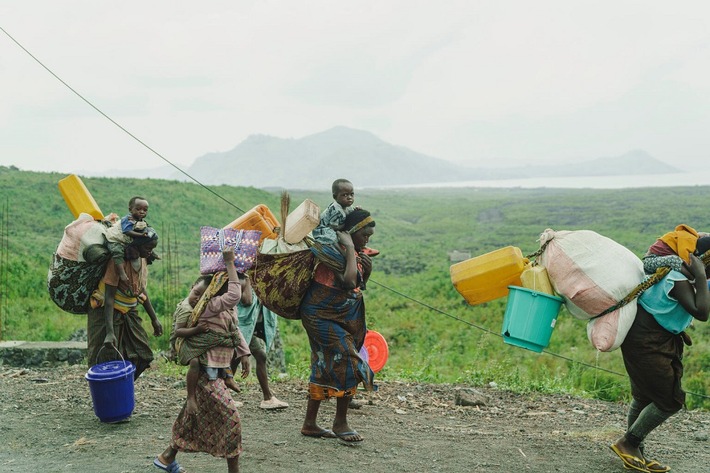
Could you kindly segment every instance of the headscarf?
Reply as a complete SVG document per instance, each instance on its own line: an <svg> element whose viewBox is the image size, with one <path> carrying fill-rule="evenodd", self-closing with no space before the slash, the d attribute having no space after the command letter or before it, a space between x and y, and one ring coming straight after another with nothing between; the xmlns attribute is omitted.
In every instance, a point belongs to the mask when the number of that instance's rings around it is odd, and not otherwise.
<svg viewBox="0 0 710 473"><path fill-rule="evenodd" d="M689 263L689 254L695 252L698 238L698 232L690 226L683 224L676 226L674 231L666 233L659 238L665 243L679 256L687 263Z"/></svg>
<svg viewBox="0 0 710 473"><path fill-rule="evenodd" d="M362 209L355 209L347 215L343 225L343 229L352 235L363 228L370 226L375 227L375 221L371 216L369 211Z"/></svg>
<svg viewBox="0 0 710 473"><path fill-rule="evenodd" d="M311 250L319 261L335 271L341 273L345 270L345 258L338 244L332 245L324 245L315 241L311 247ZM369 211L362 209L356 209L348 214L343 225L343 229L351 235L364 228L370 226L375 227L375 221L371 216Z"/></svg>

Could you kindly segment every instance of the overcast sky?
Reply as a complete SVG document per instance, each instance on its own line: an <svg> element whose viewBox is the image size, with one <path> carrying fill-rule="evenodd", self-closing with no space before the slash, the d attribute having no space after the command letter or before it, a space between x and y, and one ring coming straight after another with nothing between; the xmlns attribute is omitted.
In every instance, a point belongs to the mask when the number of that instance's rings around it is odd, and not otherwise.
<svg viewBox="0 0 710 473"><path fill-rule="evenodd" d="M478 167L522 163L560 163L619 155L639 148L666 162L687 169L707 165L710 142L710 2L626 1L387 0L348 2L330 1L211 1L207 2L124 0L119 2L27 0L0 3L0 26L79 93L136 136L177 165L186 166L205 153L230 150L252 133L295 139L340 125L369 131L388 142L446 160ZM27 170L74 172L120 168L152 168L166 164L82 101L0 31L0 165L14 165Z"/></svg>

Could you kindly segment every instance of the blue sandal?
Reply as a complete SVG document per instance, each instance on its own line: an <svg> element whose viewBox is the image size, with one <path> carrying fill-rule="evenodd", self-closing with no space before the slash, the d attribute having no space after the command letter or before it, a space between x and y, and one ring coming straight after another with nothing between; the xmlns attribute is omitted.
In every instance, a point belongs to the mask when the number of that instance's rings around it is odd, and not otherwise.
<svg viewBox="0 0 710 473"><path fill-rule="evenodd" d="M166 472L171 473L184 473L185 471L176 460L168 465L164 465L158 458L155 458L153 462L154 466Z"/></svg>

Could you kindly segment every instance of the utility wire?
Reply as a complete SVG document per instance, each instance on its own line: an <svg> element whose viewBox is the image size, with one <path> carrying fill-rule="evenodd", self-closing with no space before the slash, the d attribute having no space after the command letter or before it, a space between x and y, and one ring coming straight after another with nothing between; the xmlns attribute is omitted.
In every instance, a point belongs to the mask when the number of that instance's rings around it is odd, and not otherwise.
<svg viewBox="0 0 710 473"><path fill-rule="evenodd" d="M244 213L245 211L230 201L208 187L159 153L101 110L72 87L44 64L20 43L0 25L0 30L5 34L19 47L42 67L77 96L101 115L117 127L143 146L168 164L203 188L239 211Z"/></svg>
<svg viewBox="0 0 710 473"><path fill-rule="evenodd" d="M106 114L59 77L21 44L0 25L0 29L5 34L18 46L48 72L81 99L96 111L128 135L171 166L215 196L241 212L244 213L245 211L205 185L160 154ZM385 285L371 279L370 282L376 284L389 291L436 312L485 332L502 338L501 335L484 327L469 322L409 296ZM625 376L618 372L579 361L545 350L542 351L552 356L593 369L602 371L619 376ZM689 394L708 399L710 399L710 396L703 395L698 393L688 392Z"/></svg>
<svg viewBox="0 0 710 473"><path fill-rule="evenodd" d="M373 283L391 292L422 306L440 314L495 336L502 338L502 335L484 327L475 324L430 305L405 294L395 289L378 282L370 278L367 283ZM596 370L622 377L626 376L622 373L604 368L570 358L547 350L543 350L544 353L557 358ZM710 399L710 396L692 392L687 392L687 394L693 395L701 398Z"/></svg>

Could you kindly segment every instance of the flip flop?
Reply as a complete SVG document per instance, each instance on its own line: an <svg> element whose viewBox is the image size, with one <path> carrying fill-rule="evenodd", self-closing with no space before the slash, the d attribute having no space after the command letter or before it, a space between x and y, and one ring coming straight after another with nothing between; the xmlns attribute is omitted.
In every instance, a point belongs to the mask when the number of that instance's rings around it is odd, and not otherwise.
<svg viewBox="0 0 710 473"><path fill-rule="evenodd" d="M648 472L653 473L665 473L670 471L672 468L666 465L663 465L659 462L655 460L651 460L646 462L646 468ZM631 470L625 463L624 468Z"/></svg>
<svg viewBox="0 0 710 473"><path fill-rule="evenodd" d="M158 458L154 458L153 465L160 469L169 473L184 473L185 471L176 460L168 465L164 465Z"/></svg>
<svg viewBox="0 0 710 473"><path fill-rule="evenodd" d="M365 440L364 439L354 440L349 440L344 437L359 436L359 433L356 431L347 431L349 432L344 432L340 433L334 432L334 433L338 438L340 441L346 444L351 445L356 445L361 443Z"/></svg>
<svg viewBox="0 0 710 473"><path fill-rule="evenodd" d="M302 431L301 430L301 434L308 437L317 438L337 438L337 436L332 430L328 429L323 429L319 432L315 433L306 433Z"/></svg>
<svg viewBox="0 0 710 473"><path fill-rule="evenodd" d="M649 472L654 473L663 473L667 472L671 470L671 467L664 465L659 462L655 460L651 460L646 462L646 467Z"/></svg>
<svg viewBox="0 0 710 473"><path fill-rule="evenodd" d="M645 473L650 473L646 466L645 461L633 455L623 453L615 444L609 446L613 452L621 459L626 469L644 472Z"/></svg>

